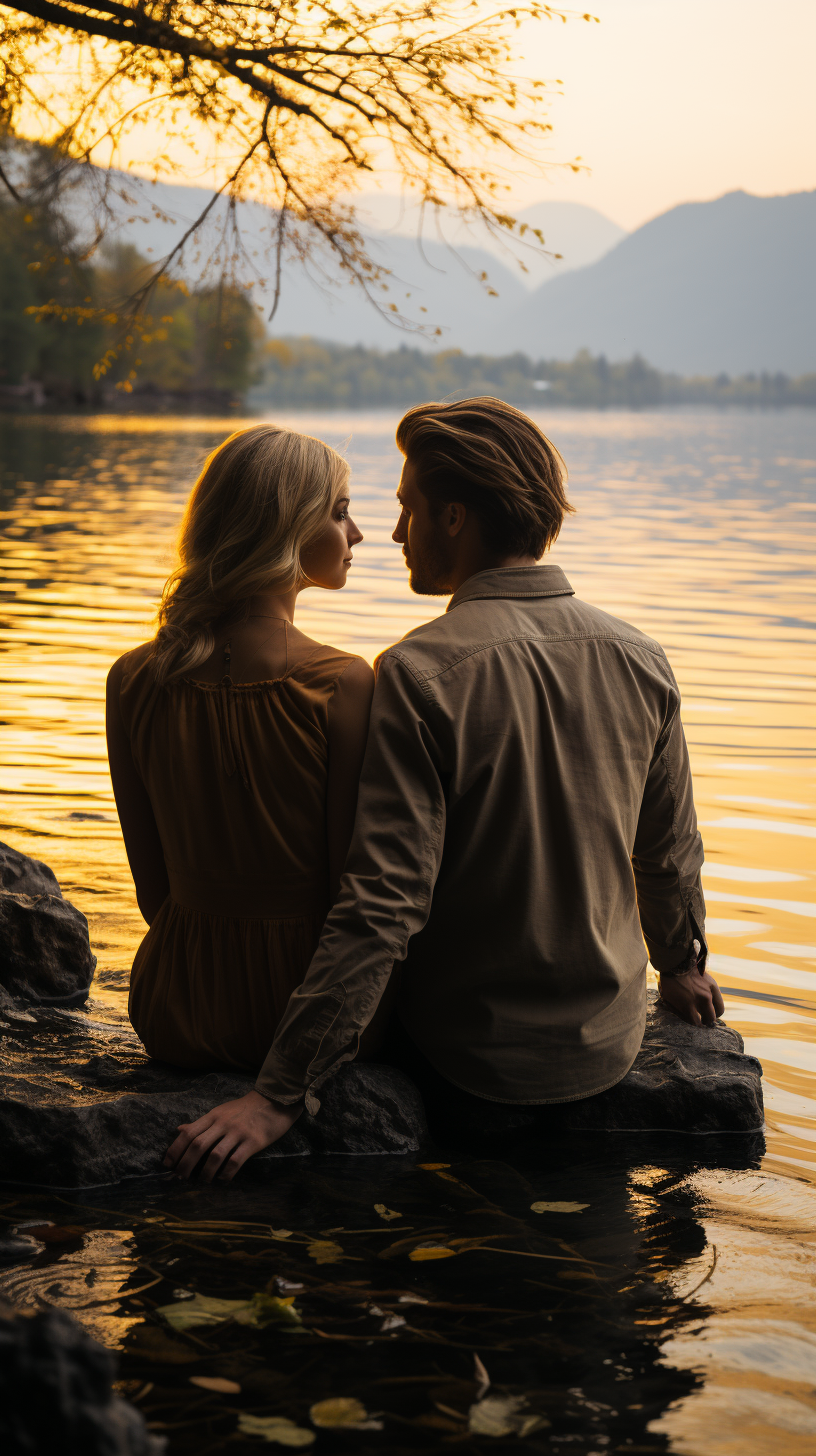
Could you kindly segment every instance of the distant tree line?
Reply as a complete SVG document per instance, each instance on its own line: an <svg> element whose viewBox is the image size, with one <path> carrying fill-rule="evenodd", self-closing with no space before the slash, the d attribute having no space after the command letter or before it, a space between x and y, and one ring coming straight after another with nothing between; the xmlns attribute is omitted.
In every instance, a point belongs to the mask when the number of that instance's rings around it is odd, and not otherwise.
<svg viewBox="0 0 816 1456"><path fill-rule="evenodd" d="M63 213L47 195L25 211L8 200L0 200L0 403L51 403L60 407L120 405L130 396L174 395L218 403L243 393L252 381L266 334L245 292L219 284L189 290L180 279L162 278L150 299L150 311L135 337L129 337L126 301L137 289L150 266L131 245L114 244L89 258Z"/></svg>
<svg viewBox="0 0 816 1456"><path fill-rule="evenodd" d="M521 353L500 357L465 354L458 350L430 352L404 346L389 352L302 339L274 339L267 342L259 369L259 383L250 391L250 400L257 405L348 407L407 406L424 400L490 394L521 406L540 404L574 407L642 409L680 405L734 405L745 407L816 406L816 374L792 379L783 373L689 378L658 371L637 356L628 362L611 363L584 350L571 361L533 360Z"/></svg>
<svg viewBox="0 0 816 1456"><path fill-rule="evenodd" d="M792 378L782 373L691 378L660 372L639 358L615 364L582 350L572 361L533 360L521 353L500 357L402 347L386 351L293 338L269 338L246 290L222 282L190 288L179 278L164 275L152 291L149 308L131 337L127 302L153 268L132 246L114 242L93 253L79 241L56 193L43 186L26 210L0 196L0 407L223 409L225 404L255 407L401 408L424 400L490 394L528 408L535 405L640 409L684 405L735 405L745 407L816 406L816 375Z"/></svg>

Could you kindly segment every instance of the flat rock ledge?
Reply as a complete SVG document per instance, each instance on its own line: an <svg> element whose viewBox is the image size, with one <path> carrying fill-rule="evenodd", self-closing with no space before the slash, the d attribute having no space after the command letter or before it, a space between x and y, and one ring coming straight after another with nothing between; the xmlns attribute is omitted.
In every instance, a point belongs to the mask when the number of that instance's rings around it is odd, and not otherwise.
<svg viewBox="0 0 816 1456"><path fill-rule="evenodd" d="M127 1022L99 1018L93 1000L82 1010L95 968L84 916L64 899L50 868L0 844L0 1181L69 1188L92 1187L163 1173L162 1158L180 1123L193 1121L219 1103L242 1095L254 1085L251 1077L231 1072L189 1073L150 1060ZM597 1096L572 1103L530 1108L461 1099L453 1088L444 1136L468 1142L528 1134L535 1138L560 1132L661 1130L690 1133L753 1132L763 1126L762 1065L744 1052L741 1036L722 1022L703 1029L687 1025L650 991L645 1039L633 1066L618 1085ZM316 1118L304 1113L285 1138L252 1161L258 1174L281 1158L315 1153L360 1156L413 1154L429 1139L422 1098L412 1080L394 1067L357 1063L345 1065L320 1089L321 1109Z"/></svg>
<svg viewBox="0 0 816 1456"><path fill-rule="evenodd" d="M88 1187L162 1173L162 1157L180 1123L194 1120L221 1102L241 1095L252 1086L252 1078L234 1073L189 1074L149 1060L131 1030L95 1020L89 1012L40 1007L5 1013L4 1052L0 1088L0 1179L43 1186ZM756 1131L764 1123L760 1063L743 1052L740 1035L721 1022L710 1028L690 1028L655 997L651 1000L645 1040L632 1070L614 1088L593 1098L538 1110L479 1103L478 1126L468 1126L467 1114L458 1121L462 1137L500 1138L506 1134L591 1130L667 1130L690 1133ZM321 1109L316 1118L304 1113L285 1138L253 1161L257 1174L280 1158L320 1153L355 1155L412 1154L428 1139L423 1103L415 1086L402 1072L386 1065L346 1064L321 1090Z"/></svg>

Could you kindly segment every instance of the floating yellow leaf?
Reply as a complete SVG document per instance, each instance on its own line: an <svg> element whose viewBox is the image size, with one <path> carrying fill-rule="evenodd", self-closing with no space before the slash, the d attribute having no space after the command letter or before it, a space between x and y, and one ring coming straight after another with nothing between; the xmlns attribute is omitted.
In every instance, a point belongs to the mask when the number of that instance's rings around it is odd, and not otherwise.
<svg viewBox="0 0 816 1456"><path fill-rule="evenodd" d="M278 1240L284 1240L292 1237L292 1231L284 1229L278 1230L271 1230L271 1238Z"/></svg>
<svg viewBox="0 0 816 1456"><path fill-rule="evenodd" d="M531 1204L531 1211L538 1213L549 1212L558 1212L567 1213L580 1212L591 1205L585 1203L562 1201L538 1201Z"/></svg>
<svg viewBox="0 0 816 1456"><path fill-rule="evenodd" d="M371 1418L362 1403L354 1397L333 1397L313 1404L310 1409L310 1418L315 1425L322 1428L339 1428L363 1430L383 1430L383 1422Z"/></svg>
<svg viewBox="0 0 816 1456"><path fill-rule="evenodd" d="M341 1246L332 1240L325 1239L314 1241L307 1245L307 1254L319 1264L325 1264L337 1262L344 1257L344 1252Z"/></svg>
<svg viewBox="0 0 816 1456"><path fill-rule="evenodd" d="M224 1394L239 1394L242 1387L234 1381L221 1377L193 1376L189 1378L191 1383L206 1390Z"/></svg>
<svg viewBox="0 0 816 1456"><path fill-rule="evenodd" d="M411 1260L417 1262L441 1259L455 1256L456 1251L444 1245L433 1245L427 1244L415 1247L408 1255Z"/></svg>
<svg viewBox="0 0 816 1456"><path fill-rule="evenodd" d="M198 1294L187 1300L158 1308L156 1312L162 1316L172 1328L180 1332L198 1327L217 1325L231 1319L243 1324L261 1327L274 1323L286 1324L298 1329L302 1328L300 1316L294 1308L291 1299L286 1300L263 1293L256 1293L248 1300L227 1300Z"/></svg>
<svg viewBox="0 0 816 1456"><path fill-rule="evenodd" d="M452 1165L444 1163L423 1163L417 1165L420 1169L428 1171L437 1171L448 1168Z"/></svg>
<svg viewBox="0 0 816 1456"><path fill-rule="evenodd" d="M274 1442L292 1447L303 1447L313 1444L316 1438L314 1432L298 1426L286 1417L258 1417L248 1413L240 1413L238 1420L238 1429L242 1434L259 1436L268 1442Z"/></svg>
<svg viewBox="0 0 816 1456"><path fill-rule="evenodd" d="M402 1217L401 1213L395 1211L390 1209L385 1205L381 1203L374 1204L375 1212L385 1221L389 1221Z"/></svg>
<svg viewBox="0 0 816 1456"><path fill-rule="evenodd" d="M529 1412L527 1399L523 1396L488 1395L470 1407L468 1418L468 1426L471 1433L484 1436L501 1437L515 1434L523 1437L535 1430L550 1424L546 1419Z"/></svg>

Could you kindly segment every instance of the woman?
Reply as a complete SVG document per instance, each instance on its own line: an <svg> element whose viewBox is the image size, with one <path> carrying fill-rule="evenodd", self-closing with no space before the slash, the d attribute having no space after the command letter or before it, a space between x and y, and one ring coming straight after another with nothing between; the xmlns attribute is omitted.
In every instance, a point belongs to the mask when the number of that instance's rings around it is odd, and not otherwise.
<svg viewBox="0 0 816 1456"><path fill-rule="evenodd" d="M345 585L354 546L364 539L349 515L349 466L318 439L264 423L233 434L209 456L189 499L181 531L178 567L164 587L156 638L119 658L109 673L107 696L108 751L114 792L140 910L150 926L133 963L129 1016L150 1055L180 1067L259 1069L292 991L303 979L339 881L351 834L374 681L371 668L362 659L309 639L292 624L297 597L308 585L336 591ZM297 1116L253 1092L240 1101L266 1143L269 1122L277 1134Z"/></svg>

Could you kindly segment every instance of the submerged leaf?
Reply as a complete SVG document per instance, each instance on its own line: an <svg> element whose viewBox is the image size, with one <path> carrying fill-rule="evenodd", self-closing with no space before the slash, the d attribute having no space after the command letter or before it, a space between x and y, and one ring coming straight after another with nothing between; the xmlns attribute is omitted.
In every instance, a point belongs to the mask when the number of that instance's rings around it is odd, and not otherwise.
<svg viewBox="0 0 816 1456"><path fill-rule="evenodd" d="M255 1293L244 1311L236 1312L234 1317L238 1323L263 1327L270 1324L282 1324L301 1329L302 1325L301 1316L294 1306L294 1296L283 1297L273 1296L266 1293Z"/></svg>
<svg viewBox="0 0 816 1456"><path fill-rule="evenodd" d="M165 1329L157 1325L143 1324L133 1328L128 1337L128 1351L138 1358L169 1364L187 1364L199 1361L201 1357L201 1351L199 1347L194 1348L170 1335Z"/></svg>
<svg viewBox="0 0 816 1456"><path fill-rule="evenodd" d="M400 1213L390 1209L385 1205L381 1203L374 1204L375 1212L385 1221L389 1221L403 1217Z"/></svg>
<svg viewBox="0 0 816 1456"><path fill-rule="evenodd" d="M234 1381L222 1377L198 1376L188 1377L191 1383L205 1390L226 1394L237 1394L241 1392L241 1386Z"/></svg>
<svg viewBox="0 0 816 1456"><path fill-rule="evenodd" d="M268 1442L275 1442L292 1447L303 1447L313 1444L316 1438L314 1432L298 1426L288 1418L278 1416L266 1417L258 1417L248 1413L240 1413L238 1419L238 1430L245 1435L255 1435L261 1437Z"/></svg>
<svg viewBox="0 0 816 1456"><path fill-rule="evenodd" d="M157 1311L177 1332L204 1326L213 1326L232 1319L242 1324L263 1327L272 1323L282 1323L300 1329L302 1325L299 1313L295 1310L291 1299L283 1299L263 1293L256 1293L248 1300L227 1300L197 1294L182 1303L159 1307Z"/></svg>
<svg viewBox="0 0 816 1456"><path fill-rule="evenodd" d="M336 1429L340 1428L362 1430L383 1430L383 1422L370 1418L365 1407L358 1399L351 1397L336 1397L323 1400L312 1405L309 1412L311 1421L318 1427Z"/></svg>
<svg viewBox="0 0 816 1456"><path fill-rule="evenodd" d="M380 1326L380 1333L388 1333L407 1325L406 1319L400 1315L393 1313L387 1315Z"/></svg>
<svg viewBox="0 0 816 1456"><path fill-rule="evenodd" d="M588 1203L583 1203L564 1201L538 1201L531 1204L531 1211L538 1213L549 1212L561 1212L566 1213L579 1212L590 1206Z"/></svg>
<svg viewBox="0 0 816 1456"><path fill-rule="evenodd" d="M549 1424L547 1420L530 1412L525 1396L511 1396L489 1395L470 1406L468 1418L469 1429L473 1434L496 1437L501 1437L514 1434L525 1436L533 1431Z"/></svg>
<svg viewBox="0 0 816 1456"><path fill-rule="evenodd" d="M307 1254L319 1264L324 1264L338 1262L344 1257L344 1252L341 1246L334 1241L327 1239L315 1240L307 1245Z"/></svg>
<svg viewBox="0 0 816 1456"><path fill-rule="evenodd" d="M434 1260L455 1256L456 1250L444 1245L436 1245L426 1244L417 1246L409 1252L409 1258L416 1262Z"/></svg>

